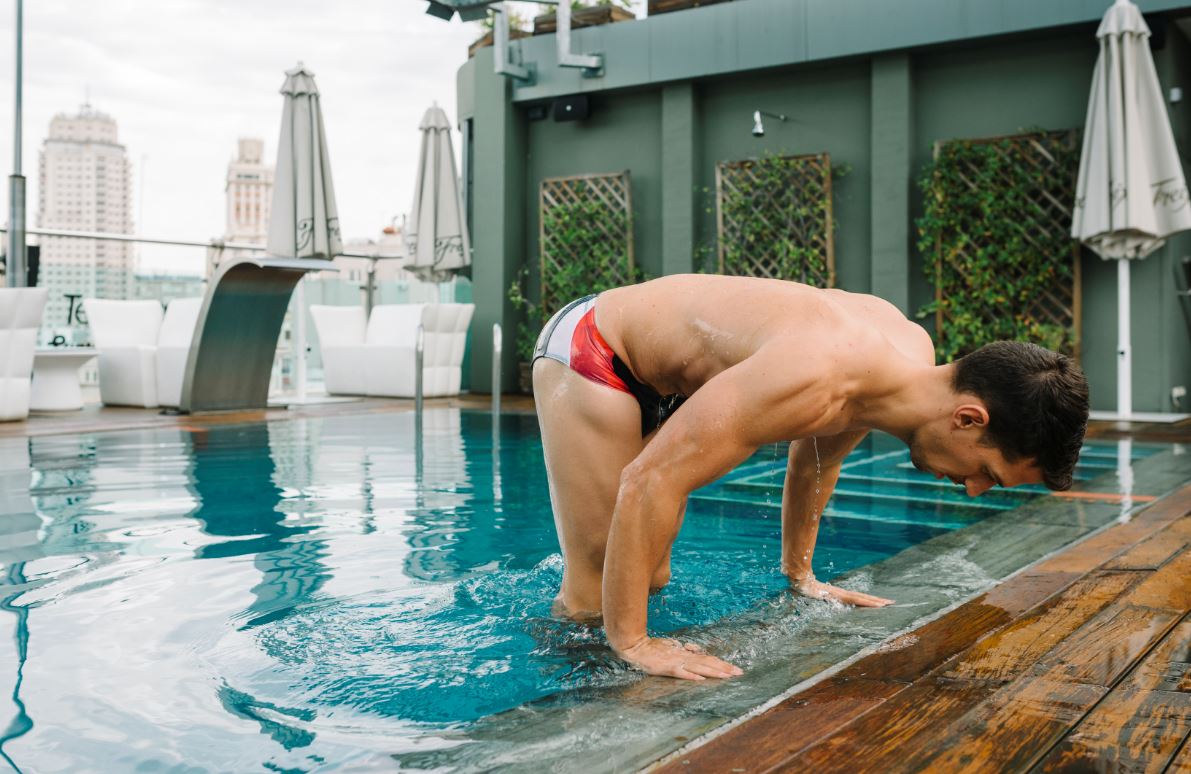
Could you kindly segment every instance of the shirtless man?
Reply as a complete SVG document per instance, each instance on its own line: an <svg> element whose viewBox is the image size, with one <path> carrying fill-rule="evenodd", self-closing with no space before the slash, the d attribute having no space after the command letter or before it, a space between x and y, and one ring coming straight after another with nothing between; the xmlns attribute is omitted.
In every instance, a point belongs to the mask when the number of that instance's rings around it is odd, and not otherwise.
<svg viewBox="0 0 1191 774"><path fill-rule="evenodd" d="M782 502L782 569L798 593L860 606L884 606L891 601L818 582L810 569L820 513L832 493L843 459L874 428L904 440L918 469L964 485L972 497L992 487L1044 482L1055 490L1069 487L1088 418L1088 392L1084 376L1070 359L1030 344L999 342L952 364L937 366L930 335L878 297L773 280L707 275L678 275L613 290L569 304L550 320L538 341L533 377L554 515L566 566L556 606L573 618L602 617L609 643L619 657L648 673L695 680L738 676L742 670L691 645L647 635L647 595L670 580L670 548L681 526L688 494L732 470L763 444L792 440ZM809 438L817 443L823 484L815 495L815 460Z"/></svg>

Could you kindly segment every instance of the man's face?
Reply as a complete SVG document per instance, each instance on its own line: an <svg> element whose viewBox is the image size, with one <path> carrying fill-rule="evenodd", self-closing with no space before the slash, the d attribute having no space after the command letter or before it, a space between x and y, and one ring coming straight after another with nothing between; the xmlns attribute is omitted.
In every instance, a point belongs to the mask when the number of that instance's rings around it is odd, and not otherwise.
<svg viewBox="0 0 1191 774"><path fill-rule="evenodd" d="M940 479L946 478L964 486L969 496L978 496L994 486L1010 487L1030 483L1042 483L1042 473L1033 459L1023 459L1010 463L996 447L981 443L986 432L987 414L982 407L960 406L952 417L929 424L919 429L910 443L911 460L915 467Z"/></svg>

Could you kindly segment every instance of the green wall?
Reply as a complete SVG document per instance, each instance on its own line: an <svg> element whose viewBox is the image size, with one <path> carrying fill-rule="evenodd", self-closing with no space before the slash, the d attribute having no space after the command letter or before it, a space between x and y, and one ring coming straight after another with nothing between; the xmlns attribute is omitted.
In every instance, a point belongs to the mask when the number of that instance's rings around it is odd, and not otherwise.
<svg viewBox="0 0 1191 774"><path fill-rule="evenodd" d="M539 261L538 199L541 181L545 178L593 173L617 173L628 170L631 177L636 261L651 276L661 276L661 180L661 103L659 91L650 90L591 96L591 116L583 122L556 122L549 118L528 122L528 150L526 160L526 186L523 192L526 217L528 256L535 268Z"/></svg>
<svg viewBox="0 0 1191 774"><path fill-rule="evenodd" d="M835 182L837 284L844 289L877 293L912 314L932 298L917 250L914 220L922 210L917 181L938 140L995 136L1033 129L1062 129L1083 126L1092 70L1097 53L1094 23L1082 22L1062 28L824 60L807 55L807 63L686 78L676 78L677 65L658 63L660 46L698 71L699 52L667 37L664 45L645 34L660 17L598 34L638 41L633 55L661 74L656 82L616 89L593 78L575 82L592 100L592 116L582 123L527 119L528 111L561 82L554 76L534 88L516 87L492 72L491 49L484 49L459 71L460 118L474 121L473 233L478 332L499 320L506 328L505 387L512 386L514 317L503 296L521 266L538 267L537 196L542 177L630 170L633 184L635 250L639 264L652 275L699 269L701 253L711 253L715 232L714 188L716 162L754 157L766 151L796 154L826 151L849 171ZM1173 262L1191 251L1191 236L1184 235L1133 268L1134 409L1168 412L1172 385L1191 385L1191 347L1171 281ZM1115 408L1116 267L1089 254L1083 257L1083 362L1091 382L1094 408ZM1164 89L1181 84L1191 94L1191 46L1174 23L1168 23L1155 58ZM693 30L704 20L724 20L733 5L744 18L759 0L739 2L672 14ZM1191 110L1186 101L1171 106L1171 120L1186 161ZM477 346L471 382L483 391L489 383L490 356ZM789 116L788 122L765 118L766 136L752 137L751 114L756 108ZM688 39L703 40L709 33L704 29Z"/></svg>
<svg viewBox="0 0 1191 774"><path fill-rule="evenodd" d="M714 243L716 232L715 203L715 163L756 157L769 153L796 155L829 152L833 166L848 165L850 171L833 181L837 285L849 290L869 291L870 224L869 219L869 64L862 60L829 66L806 67L778 73L749 73L734 79L716 79L698 88L698 119L704 140L697 152L696 185L711 190L706 195L701 192L696 244L709 249ZM759 109L788 116L786 122L763 116L765 136L752 136L752 111Z"/></svg>

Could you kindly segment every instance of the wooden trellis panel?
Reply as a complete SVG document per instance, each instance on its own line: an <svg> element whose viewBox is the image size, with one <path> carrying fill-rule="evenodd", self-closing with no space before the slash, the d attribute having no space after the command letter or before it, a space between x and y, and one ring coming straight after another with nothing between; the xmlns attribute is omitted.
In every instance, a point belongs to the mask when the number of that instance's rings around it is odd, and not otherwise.
<svg viewBox="0 0 1191 774"><path fill-rule="evenodd" d="M717 241L720 273L793 280L821 287L833 287L835 283L835 261L830 156L826 153L810 155L718 163L716 167Z"/></svg>
<svg viewBox="0 0 1191 774"><path fill-rule="evenodd" d="M1079 358L1081 335L1081 281L1079 243L1070 238L1078 163L1079 130L1050 131L974 140L957 140L935 143L935 158L951 143L988 146L1003 162L994 184L1000 188L999 196L1012 197L1014 214L1006 219L1014 224L1023 244L1040 251L1048 245L1062 244L1062 253L1049 255L1055 261L1069 262L1070 272L1054 272L1050 282L1039 288L1031 299L987 303L979 315L987 323L1011 314L1023 321L1065 327L1073 333L1068 354ZM974 264L968 254L982 244L983 232L971 228L972 233L952 233L945 255L943 245L937 245L936 300L940 300L948 293L979 293L982 289L973 282L968 269ZM1019 279L1035 268L1024 263L1006 262L996 268L999 277ZM977 192L977 170L967 158L957 172L969 192ZM941 307L936 312L936 328L940 343L946 337L948 320ZM988 193L986 182L982 192Z"/></svg>
<svg viewBox="0 0 1191 774"><path fill-rule="evenodd" d="M634 275L634 260L631 185L630 173L626 171L617 174L591 174L543 179L540 186L539 237L541 264L541 307L544 318L549 316L574 298L568 296L586 287L586 293L632 283ZM583 278L581 289L573 282L566 283L567 289L560 290L552 279L575 265L589 265L588 276Z"/></svg>

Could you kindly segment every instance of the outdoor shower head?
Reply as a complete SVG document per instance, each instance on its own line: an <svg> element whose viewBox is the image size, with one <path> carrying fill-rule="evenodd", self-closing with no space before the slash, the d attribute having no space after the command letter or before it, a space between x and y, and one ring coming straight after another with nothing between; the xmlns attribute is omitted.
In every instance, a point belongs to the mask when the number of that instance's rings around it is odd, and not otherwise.
<svg viewBox="0 0 1191 774"><path fill-rule="evenodd" d="M757 110L753 114L753 121L754 123L752 131L753 136L758 137L764 136L765 132L762 120L763 115L778 119L783 122L787 121L786 115L772 113L767 111Z"/></svg>

